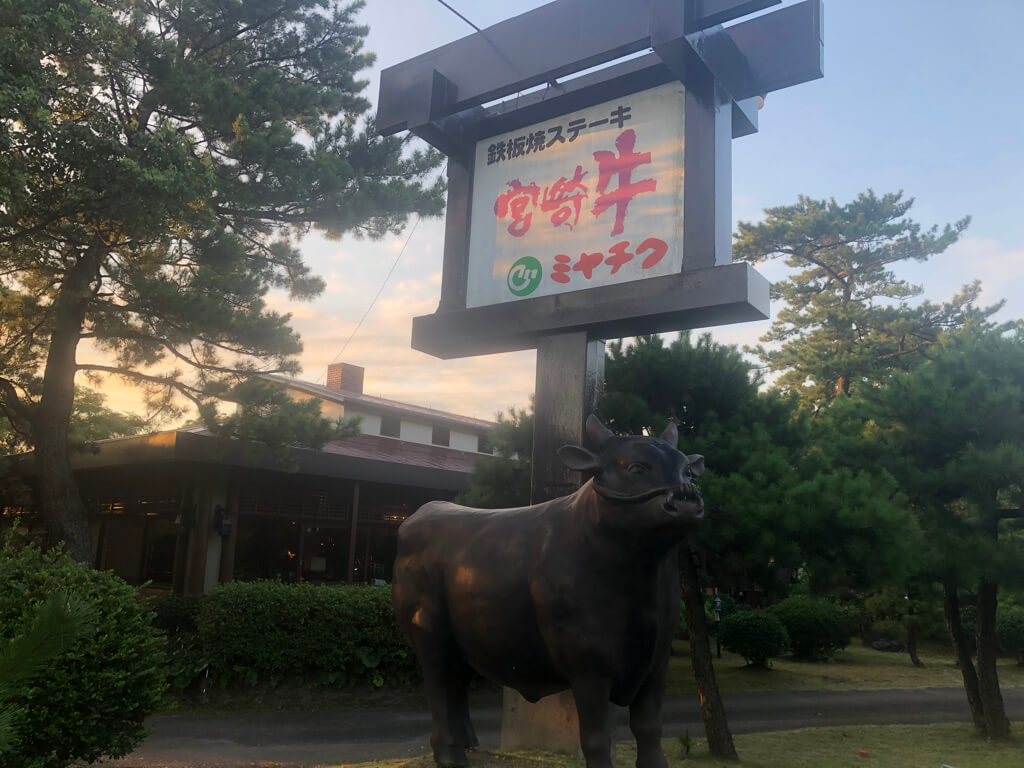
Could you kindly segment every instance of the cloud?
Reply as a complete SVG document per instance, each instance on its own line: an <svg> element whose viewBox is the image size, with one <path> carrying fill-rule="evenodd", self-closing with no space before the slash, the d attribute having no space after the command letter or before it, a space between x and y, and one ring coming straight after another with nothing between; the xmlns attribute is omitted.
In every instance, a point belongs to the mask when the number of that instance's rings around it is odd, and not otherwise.
<svg viewBox="0 0 1024 768"><path fill-rule="evenodd" d="M915 265L907 270L909 280L923 285L925 296L933 301L947 300L964 285L976 279L982 282L981 304L990 305L1005 299L1006 305L995 318L1001 320L1024 318L1024 251L1008 249L996 240L966 237L955 244L944 253L934 257L923 265Z"/></svg>

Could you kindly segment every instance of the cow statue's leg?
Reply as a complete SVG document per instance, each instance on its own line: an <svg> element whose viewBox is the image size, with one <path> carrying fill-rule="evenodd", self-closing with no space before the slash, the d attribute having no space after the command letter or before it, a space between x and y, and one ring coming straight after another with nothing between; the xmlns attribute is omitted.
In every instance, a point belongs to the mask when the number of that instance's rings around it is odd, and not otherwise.
<svg viewBox="0 0 1024 768"><path fill-rule="evenodd" d="M612 768L611 739L612 732L610 710L610 683L603 679L573 680L572 687L579 721L580 741L587 768Z"/></svg>
<svg viewBox="0 0 1024 768"><path fill-rule="evenodd" d="M433 722L431 744L435 761L442 766L460 768L467 765L465 750L467 742L463 713L468 676L453 639L438 578L424 578L423 572L413 566L417 565L414 557L400 555L396 563L394 594L396 619L403 630L420 664Z"/></svg>
<svg viewBox="0 0 1024 768"><path fill-rule="evenodd" d="M663 732L661 715L667 675L668 654L651 673L642 685L630 706L630 728L636 741L637 749L636 768L666 768L667 764L661 742Z"/></svg>
<svg viewBox="0 0 1024 768"><path fill-rule="evenodd" d="M468 689L474 673L471 667L462 659L458 657L455 661L455 673L451 687L453 728L461 729L462 737L462 742L465 748L470 749L480 745L470 717L468 702Z"/></svg>
<svg viewBox="0 0 1024 768"><path fill-rule="evenodd" d="M461 768L467 765L466 748L466 731L458 702L465 697L465 685L460 683L461 671L459 667L461 661L446 629L434 632L416 630L413 634L413 646L422 668L426 692L431 711L433 724L431 743L435 762L446 768Z"/></svg>

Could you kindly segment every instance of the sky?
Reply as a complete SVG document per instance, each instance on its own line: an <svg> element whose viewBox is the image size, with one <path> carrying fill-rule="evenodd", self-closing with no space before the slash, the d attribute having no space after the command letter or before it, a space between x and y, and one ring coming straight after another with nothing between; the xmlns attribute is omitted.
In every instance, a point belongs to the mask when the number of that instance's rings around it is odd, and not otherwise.
<svg viewBox="0 0 1024 768"><path fill-rule="evenodd" d="M792 204L800 194L846 202L871 187L879 194L899 190L916 199L910 216L926 227L973 217L963 240L925 264L896 265L896 275L923 286L925 298L943 301L972 279L983 280L985 304L1007 299L999 319L1024 318L1024 88L1020 30L1024 28L1024 2L1018 0L824 0L825 78L769 94L759 118L760 132L733 141L733 220L758 221L765 207ZM534 387L535 354L524 352L442 361L410 348L412 317L434 312L440 295L443 219L411 221L403 235L372 243L348 238L331 242L311 234L300 245L306 259L328 284L321 298L297 305L273 295L274 308L289 311L304 343L301 378L322 383L328 363L338 360L364 366L366 393L487 419L512 406L525 406ZM370 27L366 48L377 55L366 93L376 101L380 70L471 33L472 29L435 0L368 0L360 19ZM485 27L544 4L528 0L448 0L477 26ZM721 343L750 344L767 331L770 320L709 329ZM771 280L785 274L780 265L758 268Z"/></svg>

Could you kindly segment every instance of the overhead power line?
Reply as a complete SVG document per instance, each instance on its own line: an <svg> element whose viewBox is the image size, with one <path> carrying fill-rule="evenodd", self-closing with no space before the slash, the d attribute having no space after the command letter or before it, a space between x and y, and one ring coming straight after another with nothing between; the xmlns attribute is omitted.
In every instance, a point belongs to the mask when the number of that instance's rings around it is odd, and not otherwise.
<svg viewBox="0 0 1024 768"><path fill-rule="evenodd" d="M344 353L348 346L351 342L372 310L398 265L417 227L420 219L418 215L416 220L410 230L405 242L373 299L348 338L337 354L331 361L332 364L337 361ZM326 371L319 377L322 378L326 376Z"/></svg>
<svg viewBox="0 0 1024 768"><path fill-rule="evenodd" d="M482 31L480 28L444 0L436 0L442 5L478 32Z"/></svg>

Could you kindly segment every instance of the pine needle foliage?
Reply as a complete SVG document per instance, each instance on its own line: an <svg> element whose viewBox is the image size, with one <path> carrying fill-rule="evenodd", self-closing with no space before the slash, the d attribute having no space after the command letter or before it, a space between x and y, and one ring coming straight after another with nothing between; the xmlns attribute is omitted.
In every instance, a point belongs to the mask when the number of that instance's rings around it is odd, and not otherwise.
<svg viewBox="0 0 1024 768"><path fill-rule="evenodd" d="M982 287L978 281L969 284L947 302L910 304L923 290L896 274L899 264L926 261L959 241L971 218L925 229L909 216L914 200L898 192L878 196L870 189L847 203L800 196L795 204L768 208L760 223L739 222L734 245L734 257L756 264L779 258L793 271L772 286L772 298L784 302L769 332L761 338L763 344L749 351L757 353L768 372L780 372L775 384L785 392L798 394L804 407L815 411L841 394L849 394L859 386L876 382L889 371L906 369L919 362L919 352L933 344L941 330L962 326L969 318L990 316L999 306L982 309L976 305Z"/></svg>
<svg viewBox="0 0 1024 768"><path fill-rule="evenodd" d="M355 20L362 4L317 0L11 0L0 5L0 411L37 450L43 512L79 559L88 558L67 459L67 433L77 375L114 376L140 386L151 409L168 416L188 402L213 422L218 401L241 401L253 392L237 385L258 373L295 372L300 344L287 315L272 308L271 290L300 300L315 297L325 286L304 261L296 240L314 228L328 235L380 236L400 231L410 215L437 216L443 208L444 182L435 176L442 159L438 152L413 149L406 137L377 138L360 74L375 59L362 48L367 29Z"/></svg>

